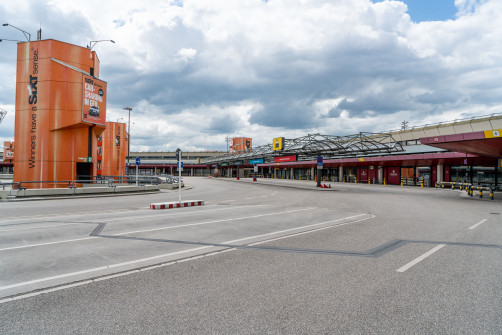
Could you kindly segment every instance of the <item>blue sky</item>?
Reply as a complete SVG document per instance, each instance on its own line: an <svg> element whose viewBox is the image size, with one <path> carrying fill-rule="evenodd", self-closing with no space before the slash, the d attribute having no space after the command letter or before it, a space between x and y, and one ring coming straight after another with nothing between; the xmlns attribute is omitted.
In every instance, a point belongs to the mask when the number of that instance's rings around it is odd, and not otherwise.
<svg viewBox="0 0 502 335"><path fill-rule="evenodd" d="M100 59L100 79L107 81L107 121L128 117L122 107L131 107L132 151L201 150L225 150L227 137L252 137L255 145L269 144L276 137L296 138L308 134L347 135L365 131L387 131L399 128L404 119L414 126L502 112L502 48L502 0L413 0L395 1L349 0L151 0L147 1L127 0L48 1L30 0L0 1L0 23L7 22L28 31L34 37L41 24L44 37L85 47L91 40L113 39L116 43L98 43L94 48ZM13 138L16 88L16 42L0 42L0 107L9 112L0 126L0 143ZM0 26L0 39L24 39L23 35L13 28Z"/></svg>
<svg viewBox="0 0 502 335"><path fill-rule="evenodd" d="M408 12L413 22L432 21L442 21L450 19L455 19L455 15L457 11L454 0L402 0L408 7ZM373 1L376 2L382 2L380 1Z"/></svg>

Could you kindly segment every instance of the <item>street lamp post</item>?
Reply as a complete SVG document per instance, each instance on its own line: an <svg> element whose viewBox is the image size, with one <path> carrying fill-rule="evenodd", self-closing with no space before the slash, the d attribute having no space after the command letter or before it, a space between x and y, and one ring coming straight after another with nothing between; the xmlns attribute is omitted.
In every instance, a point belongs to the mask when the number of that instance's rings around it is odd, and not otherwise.
<svg viewBox="0 0 502 335"><path fill-rule="evenodd" d="M99 40L95 41L90 41L89 45L86 47L89 48L91 51L92 49L95 45L96 44L100 42L107 41L114 43L116 42L113 40Z"/></svg>
<svg viewBox="0 0 502 335"><path fill-rule="evenodd" d="M130 147L131 140L130 129L130 115L132 108L128 107L124 107L123 110L127 110L128 112L128 152L127 161L127 165L129 165Z"/></svg>
<svg viewBox="0 0 502 335"><path fill-rule="evenodd" d="M0 42L7 41L11 41L15 42L22 43L22 41L18 40L4 39L0 39Z"/></svg>
<svg viewBox="0 0 502 335"><path fill-rule="evenodd" d="M29 42L30 40L31 42L31 34L19 28L7 23L4 23L3 26L11 26L11 27L16 29L22 32Z"/></svg>

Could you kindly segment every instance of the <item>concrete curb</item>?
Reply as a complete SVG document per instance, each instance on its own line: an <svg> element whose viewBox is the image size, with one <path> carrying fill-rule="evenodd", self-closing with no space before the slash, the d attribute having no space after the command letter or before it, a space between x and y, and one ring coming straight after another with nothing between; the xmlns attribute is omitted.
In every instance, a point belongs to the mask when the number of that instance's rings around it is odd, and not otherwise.
<svg viewBox="0 0 502 335"><path fill-rule="evenodd" d="M145 185L143 186L128 186L106 187L93 187L85 188L65 189L61 188L51 189L39 189L11 190L0 191L0 199L19 198L64 196L69 197L73 196L92 195L105 195L103 194L114 195L125 193L150 192L158 192L160 189L158 185Z"/></svg>
<svg viewBox="0 0 502 335"><path fill-rule="evenodd" d="M202 206L204 205L204 201L200 200L186 200L188 201L177 202L153 203L150 206L150 208L155 210L158 209L167 209L178 208L187 207L198 206Z"/></svg>

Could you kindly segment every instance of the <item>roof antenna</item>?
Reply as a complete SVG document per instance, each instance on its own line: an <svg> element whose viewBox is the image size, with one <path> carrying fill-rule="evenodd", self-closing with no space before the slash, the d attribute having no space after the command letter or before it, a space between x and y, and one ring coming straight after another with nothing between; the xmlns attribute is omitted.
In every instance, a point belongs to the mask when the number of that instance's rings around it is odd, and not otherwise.
<svg viewBox="0 0 502 335"><path fill-rule="evenodd" d="M40 28L37 32L37 40L41 40L42 38L42 33L41 22L40 24Z"/></svg>

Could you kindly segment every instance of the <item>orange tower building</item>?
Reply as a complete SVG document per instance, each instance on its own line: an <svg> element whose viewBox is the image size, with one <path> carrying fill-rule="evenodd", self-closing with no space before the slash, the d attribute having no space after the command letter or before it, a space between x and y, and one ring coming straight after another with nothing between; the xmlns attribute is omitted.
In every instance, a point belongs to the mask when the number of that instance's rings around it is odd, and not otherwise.
<svg viewBox="0 0 502 335"><path fill-rule="evenodd" d="M107 83L99 79L99 60L95 52L86 48L50 39L46 40L19 43L17 53L16 103L15 118L15 129L14 182L27 181L56 181L86 179L98 175L98 163L97 140L105 128ZM50 187L59 187L54 183L33 183L22 185L29 188Z"/></svg>
<svg viewBox="0 0 502 335"><path fill-rule="evenodd" d="M104 176L124 176L125 174L126 159L128 150L128 135L125 123L113 122L106 122L106 129L102 136L102 143L98 142L98 153L100 150L100 144L102 144L101 149L102 156L101 171L98 171Z"/></svg>
<svg viewBox="0 0 502 335"><path fill-rule="evenodd" d="M252 147L252 140L251 138L241 137L235 137L231 139L229 150L230 152L234 152L243 151L247 149L251 149Z"/></svg>
<svg viewBox="0 0 502 335"><path fill-rule="evenodd" d="M4 145L3 162L6 163L13 163L14 159L14 142L8 141L4 141Z"/></svg>

